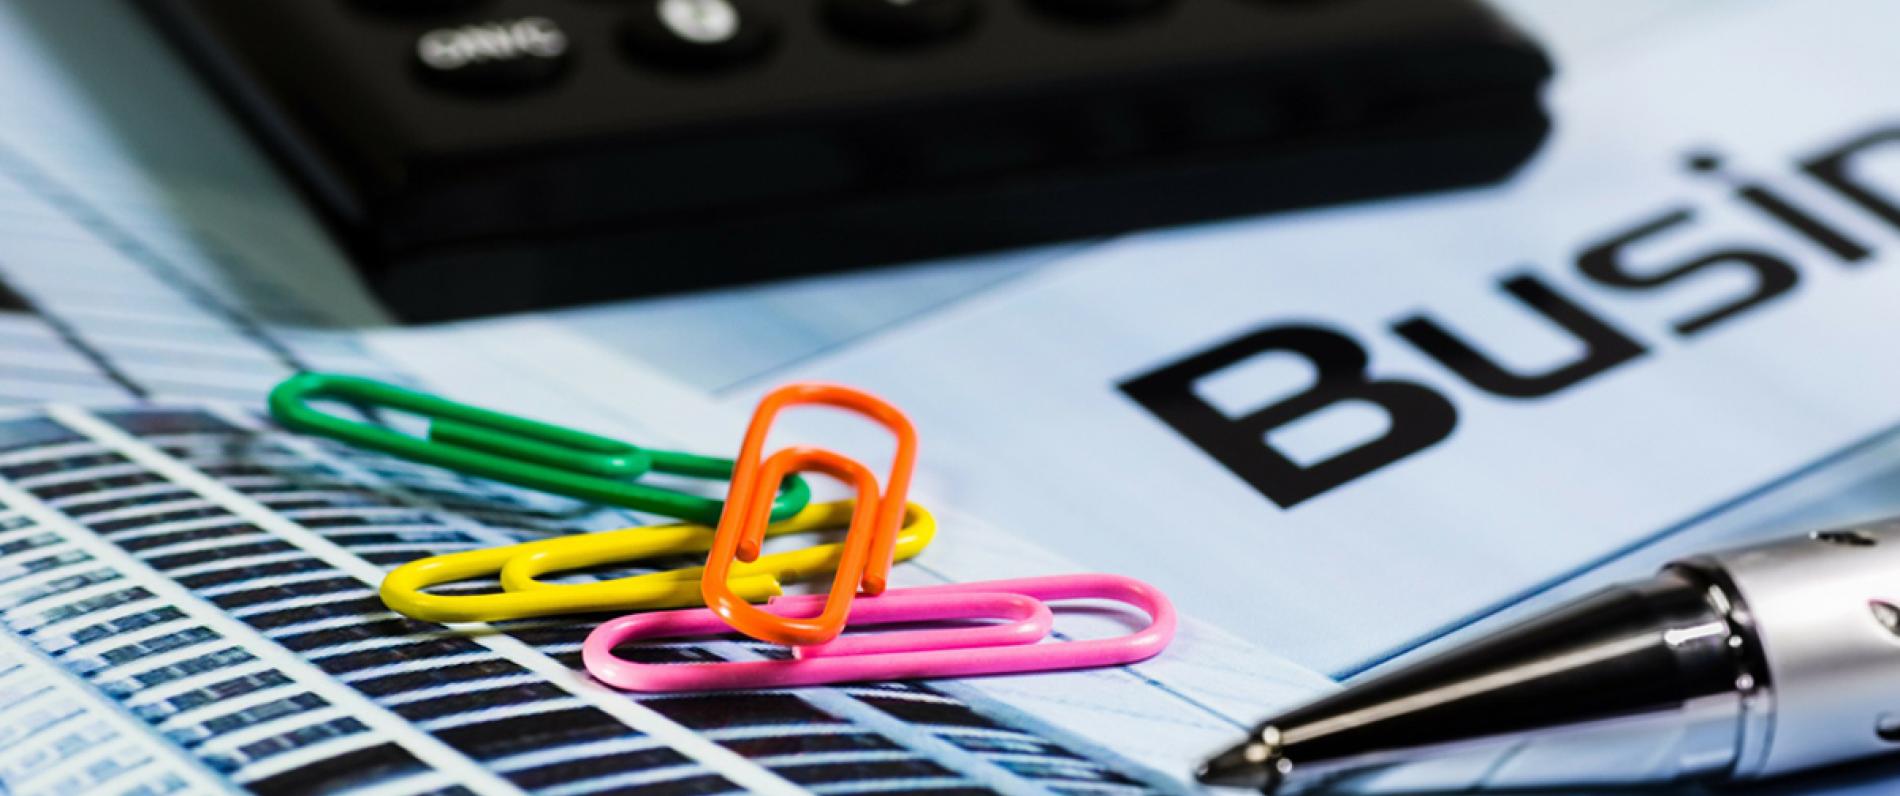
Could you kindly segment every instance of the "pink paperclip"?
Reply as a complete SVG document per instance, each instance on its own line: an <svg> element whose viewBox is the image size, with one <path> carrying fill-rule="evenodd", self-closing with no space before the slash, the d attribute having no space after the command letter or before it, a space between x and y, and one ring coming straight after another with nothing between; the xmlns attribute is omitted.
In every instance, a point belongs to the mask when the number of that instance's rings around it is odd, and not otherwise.
<svg viewBox="0 0 1900 796"><path fill-rule="evenodd" d="M909 631L842 637L824 644L795 648L793 659L692 664L645 664L615 656L614 647L631 641L724 634L731 630L712 610L694 609L635 614L608 621L590 634L583 647L583 660L593 677L609 685L630 691L661 692L792 687L848 682L975 676L1088 668L1134 663L1156 656L1172 639L1177 624L1174 609L1163 593L1140 581L1113 575L1067 575L890 590L880 596L857 599L848 618L853 627L913 622L987 618L1005 620L1004 624L974 628ZM1052 619L1044 600L1103 599L1124 602L1150 615L1148 627L1116 638L1035 644L1047 635ZM767 605L774 613L807 610L822 603L822 596L778 598Z"/></svg>

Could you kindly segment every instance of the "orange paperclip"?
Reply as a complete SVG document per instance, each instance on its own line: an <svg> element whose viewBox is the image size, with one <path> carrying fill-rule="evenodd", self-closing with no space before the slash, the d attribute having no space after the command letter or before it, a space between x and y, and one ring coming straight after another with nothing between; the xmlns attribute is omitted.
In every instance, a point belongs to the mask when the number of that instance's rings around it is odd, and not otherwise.
<svg viewBox="0 0 1900 796"><path fill-rule="evenodd" d="M859 591L873 596L886 590L896 536L902 524L917 445L915 429L904 413L877 397L849 387L819 383L794 383L774 390L762 399L750 422L732 474L729 493L700 583L706 605L732 629L759 640L791 646L808 646L832 641L842 632L852 600ZM817 616L787 617L761 610L733 592L727 581L733 560L753 562L760 554L771 505L778 484L791 473L819 471L852 485L858 495L834 580ZM855 412L883 424L896 438L896 453L881 495L874 474L860 463L829 450L804 446L786 448L761 461L766 437L779 412L789 405L820 404Z"/></svg>

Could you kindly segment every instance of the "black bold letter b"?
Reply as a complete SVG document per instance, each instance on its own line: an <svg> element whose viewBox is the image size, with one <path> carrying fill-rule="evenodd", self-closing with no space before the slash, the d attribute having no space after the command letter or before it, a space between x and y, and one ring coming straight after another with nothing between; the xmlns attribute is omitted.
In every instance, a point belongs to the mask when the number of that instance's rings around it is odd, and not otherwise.
<svg viewBox="0 0 1900 796"><path fill-rule="evenodd" d="M1404 381L1370 380L1367 375L1368 355L1354 340L1332 331L1304 325L1262 329L1120 384L1120 390L1282 508L1291 507L1446 439L1456 424L1456 410L1446 399L1424 386ZM1311 389L1241 417L1229 417L1195 393L1195 382L1260 354L1277 351L1296 353L1313 364L1319 375ZM1389 417L1390 425L1384 435L1318 463L1302 466L1268 444L1266 433L1346 399L1377 404Z"/></svg>

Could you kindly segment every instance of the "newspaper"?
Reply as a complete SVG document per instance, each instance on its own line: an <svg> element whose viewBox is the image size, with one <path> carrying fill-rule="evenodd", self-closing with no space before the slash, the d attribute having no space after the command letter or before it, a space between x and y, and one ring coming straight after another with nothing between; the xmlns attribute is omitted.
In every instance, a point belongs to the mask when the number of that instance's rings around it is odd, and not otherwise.
<svg viewBox="0 0 1900 796"><path fill-rule="evenodd" d="M337 291L340 264L300 208L182 74L129 17L44 5L0 8L0 68L33 122L0 126L0 405L0 792L11 793L818 793L1181 793L1190 762L1267 709L1325 686L1326 680L1190 620L1167 658L1150 665L1053 676L994 678L984 684L903 682L732 694L632 696L598 686L578 666L579 643L600 616L449 627L399 617L374 592L386 570L422 556L640 523L648 518L550 497L279 431L261 414L264 391L296 370L334 370L418 386L659 447L732 450L744 420L661 378L624 384L641 402L594 403L558 387L596 369L581 360L593 349L490 327L365 334L379 320L373 308ZM37 36L80 19L154 95L134 99L173 109L150 134L178 130L232 149L168 175L162 158L108 132L73 65L51 63ZM925 556L893 573L900 585L1076 571L1074 563L940 506L943 533ZM650 644L638 654L667 663L753 658L773 651L746 641ZM1062 620L1062 639L1125 631L1127 616L1087 614ZM577 371L548 380L565 355Z"/></svg>
<svg viewBox="0 0 1900 796"><path fill-rule="evenodd" d="M1523 174L1497 189L1323 210L1136 236L1095 249L919 324L860 343L790 373L862 384L906 406L935 440L928 493L1108 570L1150 573L1193 613L1321 672L1350 677L1526 602L1890 439L1900 418L1894 324L1900 140L1881 76L1900 64L1877 30L1897 18L1891 4L1764 5L1568 78L1553 93L1556 134ZM759 385L728 395L734 408L754 401Z"/></svg>
<svg viewBox="0 0 1900 796"><path fill-rule="evenodd" d="M818 310L749 316L747 335L810 334L747 356L680 351L658 371L600 342L641 332L616 310L415 330L361 331L380 322L309 218L203 92L124 9L30 2L0 7L0 96L14 111L0 120L0 421L0 790L12 793L720 793L1179 793L1191 762L1273 708L1328 687L1324 672L1349 675L1557 598L1602 576L1638 571L1676 549L1886 508L1896 439L1854 428L1875 412L1858 403L1825 429L1838 446L1806 457L1792 445L1750 455L1790 467L1643 537L1634 509L1560 554L1501 564L1444 552L1466 514L1450 503L1356 520L1383 535L1334 550L1346 563L1321 569L1203 545L1207 529L1245 526L1245 520L1151 516L1134 483L1179 499L1172 478L1233 485L1171 440L1179 472L1112 477L1114 512L1046 477L1037 452L1118 441L1103 434L997 440L1000 384L1054 407L1053 419L1082 409L1059 368L997 378L997 345L1083 351L1138 343L1155 349L1089 377L1097 390L1267 316L1207 314L1161 340L1068 338L1086 323L945 341L1000 318L1046 318L1046 300L1100 275L1132 280L1201 237L1210 270L1312 223L1348 242L1395 236L1430 242L1474 216L1501 234L1476 258L1454 245L1427 249L1456 298L1404 279L1381 289L1458 307L1481 305L1501 251L1541 257L1578 216L1613 226L1589 201L1643 187L1653 165L1562 138L1522 190L1345 211L1043 252L918 277L975 300L932 304L868 280L856 291L794 285L830 307L893 299L899 315L930 308L938 317L912 325L875 312L843 320ZM575 665L587 618L448 628L391 615L373 595L383 571L419 556L636 523L642 520L280 432L258 413L263 389L300 369L338 370L406 383L648 444L715 451L733 448L751 393L773 378L813 374L859 381L895 396L926 423L919 491L945 522L938 544L895 574L901 585L1100 569L1147 577L1183 597L1190 618L1164 657L1100 672L717 695L634 697L598 688ZM1819 122L1877 123L1879 109L1834 113L1885 68L1869 3L1814 12L1758 11L1623 66L1623 85L1674 74L1627 99L1610 83L1567 85L1559 111L1583 129L1621 129L1595 114L1649 114L1713 84L1745 48L1822 39L1837 62L1762 67L1733 78ZM1341 573L1380 568L1407 551L1469 591L1377 603ZM1781 141L1720 134L1735 121L1700 131L1748 169L1820 140L1771 109L1746 121L1789 134ZM753 657L765 651L740 641L654 645L646 655L680 662ZM1848 243L1879 240L1880 222L1830 216L1840 234L1806 237L1804 254L1841 257ZM1278 443L1320 459L1367 428L1348 426ZM1244 378L1210 385L1208 403L1242 414L1261 386ZM1217 599L1252 582L1281 591L1267 609L1241 616ZM1118 631L1121 619L1084 615L1058 625L1064 639ZM1317 309L1337 299L1297 268L1284 282ZM858 429L804 426L787 430L849 449ZM1828 331L1845 288L1794 320ZM1679 123L1644 134L1658 158L1687 140ZM1532 332L1525 372L1567 354ZM1647 334L1694 301L1633 312ZM647 323L700 323L735 306L702 307ZM1500 582L1552 567L1538 590L1513 592ZM854 350L790 368L845 337L861 338ZM1522 332L1505 313L1461 332ZM1517 206L1549 207L1550 224L1517 222ZM1274 568L1238 578L1219 567L1265 560ZM1373 302L1345 325L1385 326ZM1415 377L1431 364L1414 356L1392 374ZM1671 118L1727 108L1720 95ZM1563 175L1592 185L1572 202ZM1118 447L1090 465L1130 461ZM1838 93L1798 90L1810 78Z"/></svg>
<svg viewBox="0 0 1900 796"><path fill-rule="evenodd" d="M20 698L0 701L12 743L0 738L0 783L9 792L262 792L483 793L708 792L1175 791L1179 781L1021 707L953 684L902 683L757 694L634 698L598 687L577 670L587 619L516 622L485 631L408 621L383 608L374 588L387 568L426 555L636 523L639 519L278 432L260 417L262 391L280 375L311 366L402 380L405 375L348 335L306 333L260 319L194 284L183 267L154 269L154 251L104 242L127 233L80 209L82 200L16 158L0 186L0 230L11 242L0 272L12 298L3 316L16 356L0 376L0 394L25 405L0 419L0 683ZM1073 691L1100 690L1130 726L1194 725L1205 738L1235 727L1130 671L1081 676ZM963 554L924 559L981 570L990 557L1021 567L1043 563L1000 541L946 523L946 537L964 533ZM1265 659L1239 644L1229 654L1253 691L1306 692L1319 681L1290 667L1280 686ZM655 646L648 656L682 662L759 654L736 641ZM595 428L661 446L679 443L673 436L594 415ZM490 383L514 381L487 360L477 374ZM558 401L529 408L567 420ZM910 583L939 576L905 567Z"/></svg>
<svg viewBox="0 0 1900 796"><path fill-rule="evenodd" d="M1875 102L1894 55L1879 34L1895 11L1874 2L1825 6L1757 5L1639 48L1605 47L1557 88L1558 135L1523 175L1503 187L1132 236L1085 249L916 322L819 347L737 382L690 367L667 368L719 396L730 417L780 378L819 378L865 385L907 407L928 441L916 493L1049 546L1091 568L1151 578L1196 615L1260 647L1342 680L1379 671L1617 578L1644 576L1676 554L1894 513L1900 444L1891 325L1896 150L1881 147L1894 113ZM594 403L690 404L604 332L609 318L633 329L653 306L593 309L585 325L560 314L463 326L434 344L411 334L374 342L418 370L453 354L454 339L543 374L538 387ZM1874 793L1890 791L1895 765L1784 781L1773 793ZM878 432L787 417L780 438L875 450ZM1246 472L1269 447L1292 469L1327 474L1322 487L1290 492ZM1374 466L1328 470L1323 466L1369 445ZM779 317L763 301L730 344ZM1410 384L1404 401L1365 386ZM1199 412L1183 422L1156 393ZM1244 714L1213 694L1210 708Z"/></svg>
<svg viewBox="0 0 1900 796"><path fill-rule="evenodd" d="M1526 172L1499 189L1300 213L1122 238L930 317L773 375L860 383L908 407L934 445L919 493L1028 534L1093 568L1149 576L1193 615L1340 680L1382 670L1616 578L1644 575L1677 554L1900 512L1900 355L1892 313L1900 290L1900 116L1883 81L1900 63L1882 32L1899 19L1888 3L1761 5L1567 76L1553 96L1558 130ZM1892 789L1894 765L1783 786L1794 793ZM786 438L838 439L839 430L789 423ZM726 391L730 409L750 404L766 384Z"/></svg>

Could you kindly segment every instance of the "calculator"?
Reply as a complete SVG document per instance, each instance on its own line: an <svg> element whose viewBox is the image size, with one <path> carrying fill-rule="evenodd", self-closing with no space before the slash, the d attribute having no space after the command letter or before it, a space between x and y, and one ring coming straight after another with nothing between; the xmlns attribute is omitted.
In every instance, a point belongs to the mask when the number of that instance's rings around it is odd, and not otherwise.
<svg viewBox="0 0 1900 796"><path fill-rule="evenodd" d="M1502 179L1535 151L1550 125L1540 97L1552 67L1538 45L1478 0L294 0L140 0L144 9L212 83L330 223L373 291L399 316L423 322L825 271L897 263Z"/></svg>

